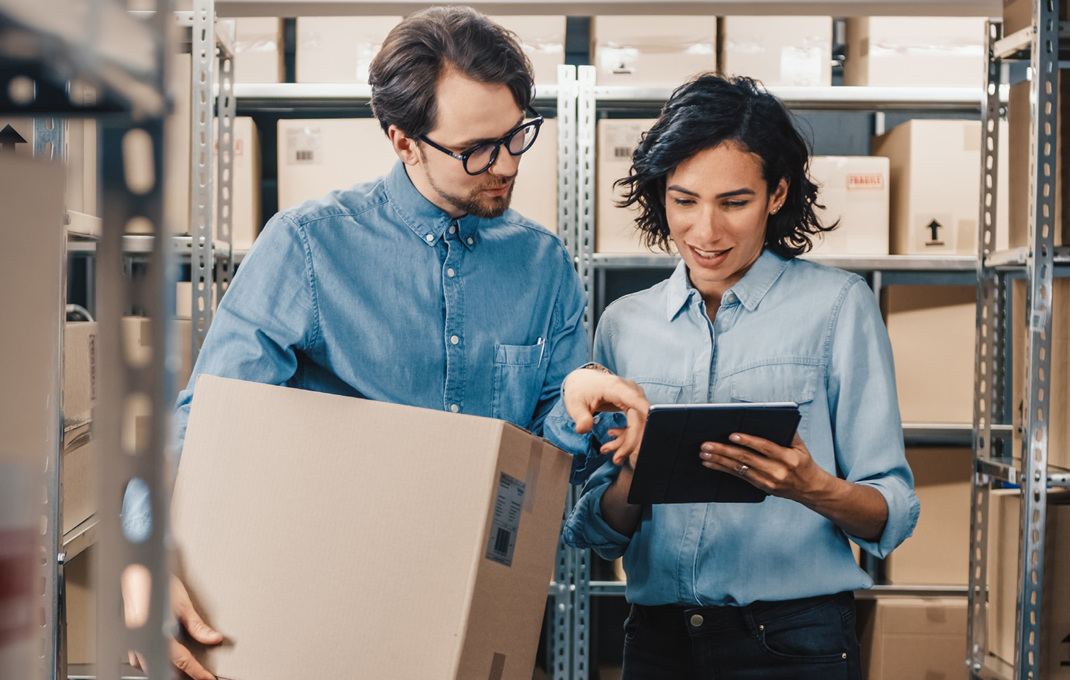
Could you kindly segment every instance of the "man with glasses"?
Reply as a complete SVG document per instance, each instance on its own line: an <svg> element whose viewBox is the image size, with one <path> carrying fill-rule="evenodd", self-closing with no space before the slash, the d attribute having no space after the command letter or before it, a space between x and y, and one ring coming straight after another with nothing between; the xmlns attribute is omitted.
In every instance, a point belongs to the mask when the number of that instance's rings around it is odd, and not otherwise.
<svg viewBox="0 0 1070 680"><path fill-rule="evenodd" d="M197 374L208 374L507 420L537 433L559 395L562 379L586 359L587 343L582 321L586 297L565 248L556 236L508 208L522 156L537 141L542 118L532 107L532 68L513 35L468 7L437 7L415 14L394 28L371 65L372 108L400 159L388 175L275 214L248 254L219 307L186 390L180 394L174 420L178 450L184 437ZM643 392L631 383L597 371L584 371L588 380L569 380L569 396L594 410L629 405L645 416ZM180 582L172 582L172 609L193 638L206 645L223 639L200 619ZM147 498L132 486L124 505L124 526L133 539L150 529ZM176 667L196 679L213 677L176 641L171 654ZM130 581L123 584L129 616L145 610L147 586ZM348 149L359 160L362 149Z"/></svg>

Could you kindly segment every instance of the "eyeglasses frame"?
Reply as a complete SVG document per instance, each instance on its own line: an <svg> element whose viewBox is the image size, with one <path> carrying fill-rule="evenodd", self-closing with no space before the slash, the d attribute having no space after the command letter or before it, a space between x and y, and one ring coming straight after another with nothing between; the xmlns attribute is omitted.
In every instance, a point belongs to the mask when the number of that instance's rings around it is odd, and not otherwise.
<svg viewBox="0 0 1070 680"><path fill-rule="evenodd" d="M536 140L545 117L540 114L529 104L526 108L526 112L534 115L531 120L523 121L497 140L490 142L484 142L470 148L458 154L436 143L424 135L420 135L415 138L460 161L466 173L471 176L477 176L488 171L495 164L503 144L510 155L519 156L531 148L534 142L522 151L514 154L506 143L524 128L533 124L535 125L535 134ZM494 145L490 160L484 168L476 172L469 171L467 164L469 158L479 149L490 145Z"/></svg>

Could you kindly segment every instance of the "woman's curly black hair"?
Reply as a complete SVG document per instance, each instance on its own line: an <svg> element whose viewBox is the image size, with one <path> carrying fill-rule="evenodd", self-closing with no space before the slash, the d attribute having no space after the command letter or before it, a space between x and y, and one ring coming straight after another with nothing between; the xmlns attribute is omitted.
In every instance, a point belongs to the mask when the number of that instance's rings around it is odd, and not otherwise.
<svg viewBox="0 0 1070 680"><path fill-rule="evenodd" d="M771 194L783 178L789 182L787 197L781 209L768 217L765 247L783 257L790 259L811 250L813 235L832 230L837 225L823 226L815 214L818 187L808 178L810 149L793 124L792 117L781 101L767 92L754 80L744 77L728 78L708 72L675 89L652 128L644 134L633 154L629 176L614 183L626 191L620 207L640 206L636 223L647 245L667 251L671 240L665 209L666 180L669 173L687 159L702 151L730 141L761 158L763 177Z"/></svg>

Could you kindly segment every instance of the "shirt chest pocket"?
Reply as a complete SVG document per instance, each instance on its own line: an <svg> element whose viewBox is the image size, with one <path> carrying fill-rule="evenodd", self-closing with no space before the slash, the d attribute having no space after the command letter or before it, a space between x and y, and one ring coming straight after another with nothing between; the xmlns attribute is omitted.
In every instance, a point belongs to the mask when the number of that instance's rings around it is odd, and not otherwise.
<svg viewBox="0 0 1070 680"><path fill-rule="evenodd" d="M494 417L511 422L525 429L529 427L542 390L542 363L544 343L529 346L496 344L493 371Z"/></svg>
<svg viewBox="0 0 1070 680"><path fill-rule="evenodd" d="M734 374L729 379L729 392L733 402L761 403L770 402L793 402L798 403L802 417L798 429L799 434L805 442L808 436L810 419L811 406L815 396L819 370L819 366L795 363L772 363L745 369Z"/></svg>

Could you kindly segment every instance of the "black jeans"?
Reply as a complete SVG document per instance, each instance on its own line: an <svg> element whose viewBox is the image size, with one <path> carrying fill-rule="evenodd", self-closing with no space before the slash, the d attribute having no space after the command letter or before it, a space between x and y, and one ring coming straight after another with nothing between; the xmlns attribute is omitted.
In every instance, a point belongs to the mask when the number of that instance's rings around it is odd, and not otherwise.
<svg viewBox="0 0 1070 680"><path fill-rule="evenodd" d="M851 591L840 594L776 602L756 602L744 607L719 607L697 608L670 605L658 607L633 605L625 627L624 680L861 680L859 649L856 635L854 596Z"/></svg>

